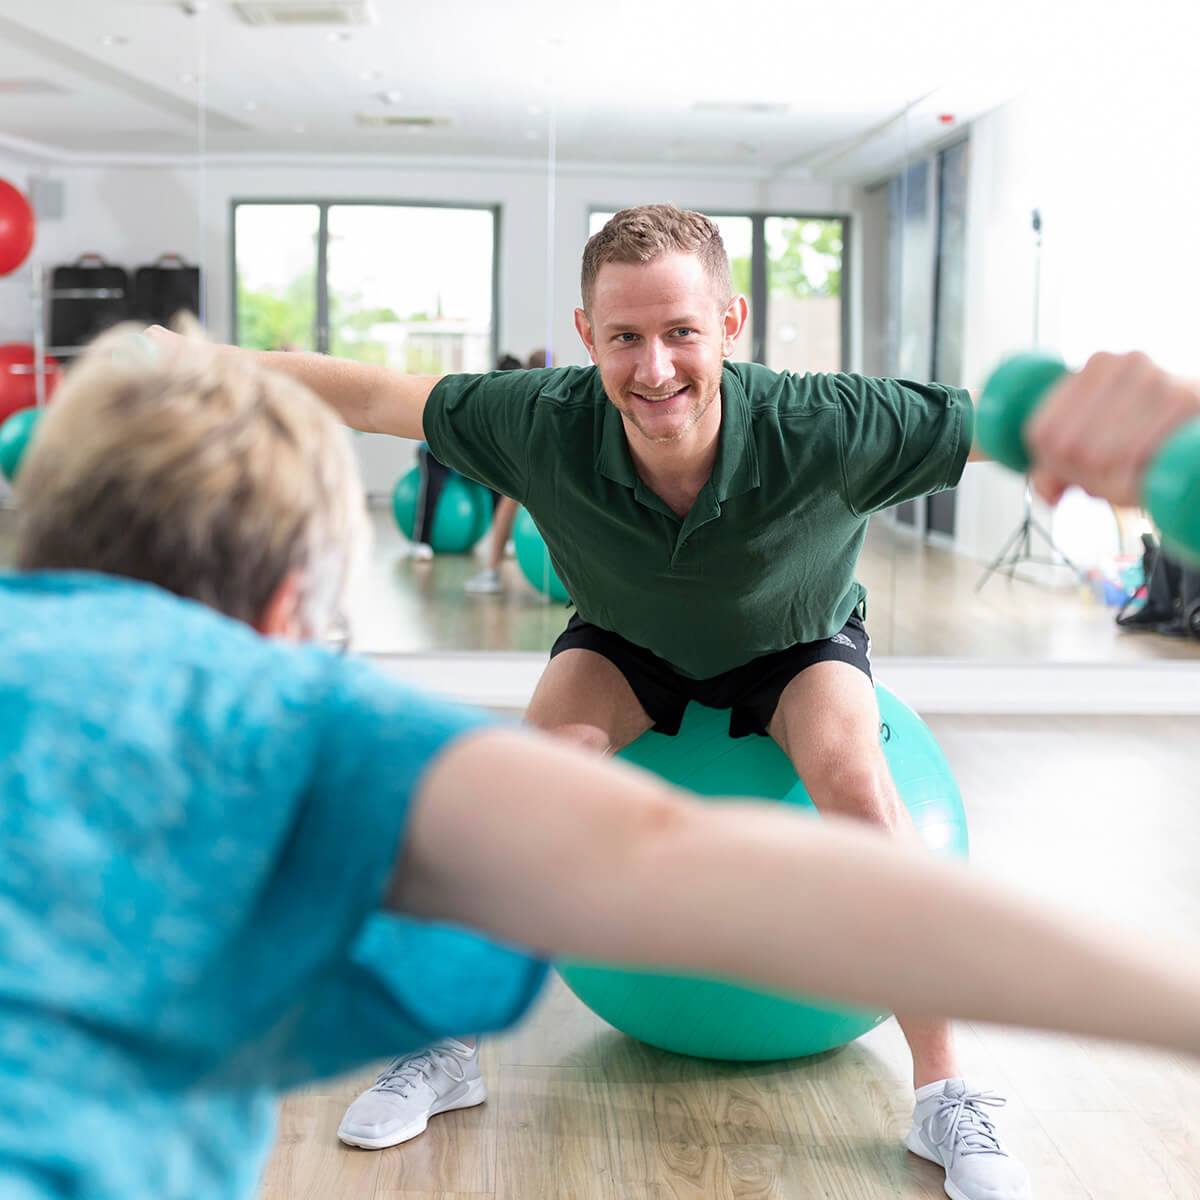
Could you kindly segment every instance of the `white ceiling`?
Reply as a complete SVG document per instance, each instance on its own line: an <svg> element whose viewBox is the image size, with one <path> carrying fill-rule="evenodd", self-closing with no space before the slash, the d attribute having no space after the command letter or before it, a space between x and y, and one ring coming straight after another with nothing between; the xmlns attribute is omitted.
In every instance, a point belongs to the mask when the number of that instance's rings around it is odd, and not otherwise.
<svg viewBox="0 0 1200 1200"><path fill-rule="evenodd" d="M696 165L756 176L866 180L909 150L944 137L1045 74L1071 69L1091 48L1123 37L1094 0L689 0L672 4L635 0L373 0L374 23L259 29L240 22L230 0L1 0L0 5L0 145L51 161L80 162L136 157L355 156L530 160L546 157L552 127L560 164ZM419 131L361 127L355 114L446 118L449 125ZM25 93L16 86L25 80L57 89ZM1166 0L1148 0L1137 9L1142 16Z"/></svg>

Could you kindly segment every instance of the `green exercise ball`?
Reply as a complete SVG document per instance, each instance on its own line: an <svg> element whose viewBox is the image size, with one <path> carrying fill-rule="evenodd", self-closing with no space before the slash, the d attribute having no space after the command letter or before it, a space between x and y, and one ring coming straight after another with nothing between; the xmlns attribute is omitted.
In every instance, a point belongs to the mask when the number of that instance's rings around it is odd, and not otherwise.
<svg viewBox="0 0 1200 1200"><path fill-rule="evenodd" d="M15 482L22 459L42 411L35 407L27 407L12 414L0 426L0 470L10 482Z"/></svg>
<svg viewBox="0 0 1200 1200"><path fill-rule="evenodd" d="M431 544L435 553L459 554L468 552L486 533L491 517L490 492L477 483L457 474L451 474L445 481L434 515ZM415 532L417 504L421 482L419 468L415 467L397 481L393 493L393 512L400 531L412 541Z"/></svg>
<svg viewBox="0 0 1200 1200"><path fill-rule="evenodd" d="M566 603L569 597L566 589L555 571L543 539L528 511L521 507L514 522L513 539L516 561L527 581L540 593L555 602Z"/></svg>
<svg viewBox="0 0 1200 1200"><path fill-rule="evenodd" d="M564 961L557 969L568 986L590 1009L620 1031L654 1047L695 1057L735 1061L766 1061L818 1054L854 1040L886 1019L888 1013L832 1005L822 1000L810 1003L725 982L622 969L611 965ZM817 814L787 758L770 738L753 736L732 740L728 735L729 713L690 704L676 738L647 732L620 756L700 795L745 796L780 801ZM921 718L881 685L876 689L882 717L881 735L892 776L927 848L939 856L966 857L968 849L967 829L959 791L942 750ZM820 914L800 914L795 919L820 922Z"/></svg>

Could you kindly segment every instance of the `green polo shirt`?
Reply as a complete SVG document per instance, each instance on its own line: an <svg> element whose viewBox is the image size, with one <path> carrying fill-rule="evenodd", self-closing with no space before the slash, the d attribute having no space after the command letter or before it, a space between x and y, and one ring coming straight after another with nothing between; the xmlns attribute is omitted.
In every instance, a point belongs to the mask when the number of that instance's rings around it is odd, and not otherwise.
<svg viewBox="0 0 1200 1200"><path fill-rule="evenodd" d="M425 436L436 459L525 505L545 539L553 564L582 618L650 650L692 678L708 678L772 651L834 635L866 595L853 574L871 512L957 484L972 442L973 408L967 391L845 374L803 375L773 372L759 365L725 362L722 383L722 417L716 466L686 518L679 518L636 474L619 414L607 399L596 367L575 367L448 376L435 385L424 412Z"/></svg>

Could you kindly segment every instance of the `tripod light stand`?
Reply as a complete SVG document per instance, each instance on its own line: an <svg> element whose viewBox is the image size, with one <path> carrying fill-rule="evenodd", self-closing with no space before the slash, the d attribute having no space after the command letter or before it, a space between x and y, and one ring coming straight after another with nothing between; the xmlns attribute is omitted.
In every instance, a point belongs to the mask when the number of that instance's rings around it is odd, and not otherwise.
<svg viewBox="0 0 1200 1200"><path fill-rule="evenodd" d="M1022 519L987 568L976 585L977 592L997 570L1007 569L1008 576L1012 580L1017 566L1024 562L1066 567L1080 577L1083 573L1061 550L1050 533L1033 515L1033 495L1028 476L1025 476ZM1037 346L1039 338L1042 226L1040 210L1034 209L1032 213L1035 253L1033 308L1033 345ZM1033 534L1038 535L1049 549L1049 555L1039 556L1033 553Z"/></svg>

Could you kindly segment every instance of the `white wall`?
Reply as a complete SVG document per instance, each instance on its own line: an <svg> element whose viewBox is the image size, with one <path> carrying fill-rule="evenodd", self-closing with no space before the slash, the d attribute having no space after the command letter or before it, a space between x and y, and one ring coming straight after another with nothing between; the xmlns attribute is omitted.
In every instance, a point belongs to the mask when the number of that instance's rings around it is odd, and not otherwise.
<svg viewBox="0 0 1200 1200"><path fill-rule="evenodd" d="M615 208L652 201L669 201L701 210L775 209L859 214L859 189L825 184L767 183L755 180L669 174L658 177L616 169L606 173L561 170L556 174L554 232L549 236L547 170L540 164L509 164L505 169L325 163L317 165L273 165L212 163L196 166L56 167L52 175L65 185L63 220L43 223L34 255L40 263L57 263L93 250L129 268L150 261L162 252L175 252L204 266L206 321L215 338L228 339L231 332L231 204L234 199L367 199L480 203L501 205L499 342L502 349L521 355L550 343L559 364L587 361L573 326L572 313L578 301L578 269L590 208ZM355 438L369 491L386 492L411 459L411 449L390 439ZM0 293L0 335L7 340L30 340L30 316L24 295ZM851 259L861 279L861 253Z"/></svg>
<svg viewBox="0 0 1200 1200"><path fill-rule="evenodd" d="M1051 79L975 123L972 128L965 363L967 381L979 387L1002 356L1033 344L1036 256L1030 213L1038 207L1043 217L1040 306L1037 334L1040 345L1078 366L1094 351L1140 349L1181 374L1200 375L1200 309L1196 281L1200 276L1200 222L1196 220L1197 143L1200 84L1185 47L1156 40L1154 29L1130 29L1141 44L1114 48L1112 59L1089 59L1085 68ZM960 492L958 541L962 551L989 559L1020 516L1021 481L994 466L970 466Z"/></svg>

